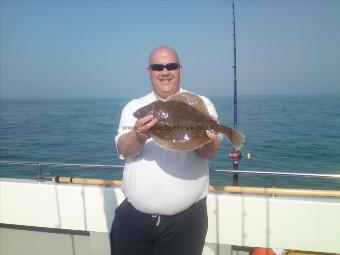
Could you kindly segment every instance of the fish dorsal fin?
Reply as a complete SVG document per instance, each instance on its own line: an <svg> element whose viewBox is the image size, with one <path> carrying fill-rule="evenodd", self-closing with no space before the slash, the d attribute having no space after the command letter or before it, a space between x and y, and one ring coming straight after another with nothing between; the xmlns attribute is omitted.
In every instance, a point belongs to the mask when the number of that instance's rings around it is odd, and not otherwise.
<svg viewBox="0 0 340 255"><path fill-rule="evenodd" d="M171 96L167 98L167 101L179 101L187 104L195 108L195 109L208 116L210 116L210 115L206 106L204 102L201 97L195 94L187 92L182 92Z"/></svg>

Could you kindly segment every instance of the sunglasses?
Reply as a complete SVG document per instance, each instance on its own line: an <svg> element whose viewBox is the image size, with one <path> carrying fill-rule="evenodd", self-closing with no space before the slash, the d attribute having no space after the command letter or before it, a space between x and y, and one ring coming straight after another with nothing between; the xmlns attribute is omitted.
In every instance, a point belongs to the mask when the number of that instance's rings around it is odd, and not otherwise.
<svg viewBox="0 0 340 255"><path fill-rule="evenodd" d="M150 66L151 70L156 71L163 71L165 67L168 71L172 71L175 70L179 68L179 63L170 63L165 65L161 64L151 64Z"/></svg>

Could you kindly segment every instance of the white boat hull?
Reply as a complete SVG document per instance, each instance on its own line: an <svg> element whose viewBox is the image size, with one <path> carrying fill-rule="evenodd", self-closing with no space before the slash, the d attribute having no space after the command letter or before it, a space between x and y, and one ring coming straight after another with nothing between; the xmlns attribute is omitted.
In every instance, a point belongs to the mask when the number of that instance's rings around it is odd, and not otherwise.
<svg viewBox="0 0 340 255"><path fill-rule="evenodd" d="M10 179L0 179L0 255L31 254L110 254L109 241L108 235L114 215L114 210L124 197L119 187L110 187L91 185L69 184L58 184L50 182L38 183L32 180ZM335 253L340 253L340 200L339 198L263 196L265 195L236 194L217 192L210 192L207 202L208 206L209 226L204 254L223 254L221 250L228 250L230 246L255 247L271 247L296 250Z"/></svg>

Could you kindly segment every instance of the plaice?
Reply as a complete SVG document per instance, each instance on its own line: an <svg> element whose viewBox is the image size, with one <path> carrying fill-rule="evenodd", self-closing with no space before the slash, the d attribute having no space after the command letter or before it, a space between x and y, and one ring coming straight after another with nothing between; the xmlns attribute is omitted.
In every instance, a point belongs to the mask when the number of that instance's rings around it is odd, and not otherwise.
<svg viewBox="0 0 340 255"><path fill-rule="evenodd" d="M215 133L222 133L236 150L240 150L245 142L245 136L240 132L228 126L221 125L212 120L202 99L198 96L194 94L185 92L170 96L166 101L156 101L139 109L134 112L134 116L139 119L151 114L159 120L154 127L150 130L150 134L154 141L160 146L166 149L184 151L197 149L211 141L206 134L206 130L209 130Z"/></svg>

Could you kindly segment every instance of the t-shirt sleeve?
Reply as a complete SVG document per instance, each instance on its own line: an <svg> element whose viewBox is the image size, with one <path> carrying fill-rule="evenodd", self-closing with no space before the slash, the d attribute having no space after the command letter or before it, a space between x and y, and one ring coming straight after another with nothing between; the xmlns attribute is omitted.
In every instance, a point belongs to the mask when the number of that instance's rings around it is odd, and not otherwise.
<svg viewBox="0 0 340 255"><path fill-rule="evenodd" d="M211 116L218 117L218 115L214 105L207 97L202 96L202 98L206 106L208 111Z"/></svg>
<svg viewBox="0 0 340 255"><path fill-rule="evenodd" d="M117 134L115 137L116 150L119 158L120 159L124 160L124 158L122 154L118 151L118 143L119 137L126 133L130 132L133 128L137 119L133 115L134 109L133 105L133 101L131 101L123 108L117 133Z"/></svg>

